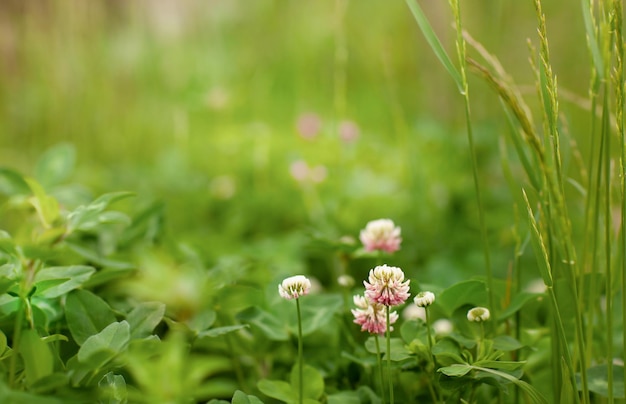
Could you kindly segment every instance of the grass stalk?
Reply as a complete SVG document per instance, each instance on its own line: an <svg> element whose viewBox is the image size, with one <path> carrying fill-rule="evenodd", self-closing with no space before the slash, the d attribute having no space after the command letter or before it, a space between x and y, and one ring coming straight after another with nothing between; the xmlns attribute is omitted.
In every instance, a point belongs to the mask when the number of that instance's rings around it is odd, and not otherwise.
<svg viewBox="0 0 626 404"><path fill-rule="evenodd" d="M497 309L494 296L493 275L490 250L485 219L484 205L482 199L481 188L479 179L478 168L471 116L469 89L467 77L466 46L461 20L461 12L460 5L458 0L449 0L450 5L454 14L456 31L456 43L457 55L460 68L460 73L465 115L466 129L470 153L475 192L483 250L485 268L487 280L487 288L489 303L489 308L494 316L497 317Z"/></svg>
<svg viewBox="0 0 626 404"><path fill-rule="evenodd" d="M624 108L626 95L624 89L624 68L623 64L624 54L624 41L622 28L623 24L623 9L622 0L613 0L614 20L613 30L615 37L615 50L616 64L615 68L616 108L617 133L620 140L621 158L620 170L621 178L621 220L620 237L621 241L620 246L621 279L622 307L622 326L626 325L626 143L624 131ZM626 352L626 338L622 338L622 352ZM626 372L624 372L623 384L626 386Z"/></svg>
<svg viewBox="0 0 626 404"><path fill-rule="evenodd" d="M613 7L613 22L612 26L615 62L614 73L615 93L616 115L616 129L618 138L620 142L621 156L620 155L621 197L620 205L621 213L621 219L619 252L621 268L622 318L622 325L626 324L626 272L625 268L626 264L626 143L624 133L624 106L625 102L624 79L624 71L623 60L624 56L623 19L623 9L622 0L614 0L612 5ZM626 352L626 338L622 338L622 352ZM613 372L612 363L612 358L606 358L611 362L610 371ZM626 372L624 372L624 377L623 382L626 387ZM613 385L608 387L612 395Z"/></svg>

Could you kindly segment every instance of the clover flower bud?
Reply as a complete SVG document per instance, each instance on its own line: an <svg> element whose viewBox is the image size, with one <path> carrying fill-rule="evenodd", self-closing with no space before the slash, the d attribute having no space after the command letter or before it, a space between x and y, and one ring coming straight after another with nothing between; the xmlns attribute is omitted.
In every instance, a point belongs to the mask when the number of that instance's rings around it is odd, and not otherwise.
<svg viewBox="0 0 626 404"><path fill-rule="evenodd" d="M423 291L418 293L416 297L414 299L414 303L419 307L427 307L433 304L435 300L435 296L432 292L428 291Z"/></svg>
<svg viewBox="0 0 626 404"><path fill-rule="evenodd" d="M467 316L468 320L474 322L482 322L487 321L490 317L490 312L487 308L481 307L474 307L468 311Z"/></svg>
<svg viewBox="0 0 626 404"><path fill-rule="evenodd" d="M288 300L294 299L298 299L299 297L307 295L310 291L311 287L311 283L309 279L302 275L297 275L284 279L283 281L278 287L279 292L280 296Z"/></svg>

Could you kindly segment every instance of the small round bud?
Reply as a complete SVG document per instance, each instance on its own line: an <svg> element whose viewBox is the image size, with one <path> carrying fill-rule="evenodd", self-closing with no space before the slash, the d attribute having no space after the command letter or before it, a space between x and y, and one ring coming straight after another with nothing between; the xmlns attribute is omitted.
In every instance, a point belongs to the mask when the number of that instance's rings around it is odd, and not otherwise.
<svg viewBox="0 0 626 404"><path fill-rule="evenodd" d="M424 292L419 292L414 299L414 303L419 307L427 307L433 304L435 300L435 296L432 292L426 291L422 291Z"/></svg>
<svg viewBox="0 0 626 404"><path fill-rule="evenodd" d="M482 322L487 321L490 317L490 313L488 309L483 307L474 307L468 311L467 316L468 320L474 322Z"/></svg>

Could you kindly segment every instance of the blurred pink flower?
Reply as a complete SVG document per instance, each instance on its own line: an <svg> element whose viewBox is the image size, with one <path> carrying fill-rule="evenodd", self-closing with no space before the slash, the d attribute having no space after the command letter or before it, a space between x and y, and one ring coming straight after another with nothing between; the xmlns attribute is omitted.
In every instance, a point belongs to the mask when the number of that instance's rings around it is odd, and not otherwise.
<svg viewBox="0 0 626 404"><path fill-rule="evenodd" d="M280 296L288 300L297 299L308 294L311 288L311 283L309 279L302 275L297 275L284 279L283 281L278 287L279 292Z"/></svg>
<svg viewBox="0 0 626 404"><path fill-rule="evenodd" d="M351 311L355 318L354 323L361 325L361 331L367 331L373 334L383 335L386 331L387 327L386 320L386 309L384 305L376 303L372 303L363 296L355 295L353 298L354 303L357 307L357 309L352 309ZM390 331L394 330L391 324L394 324L398 319L398 313L394 311L389 313L390 327Z"/></svg>
<svg viewBox="0 0 626 404"><path fill-rule="evenodd" d="M309 169L308 165L305 161L301 160L297 160L291 164L290 169L290 173L293 178L298 181L301 182L305 181L309 176Z"/></svg>
<svg viewBox="0 0 626 404"><path fill-rule="evenodd" d="M378 219L367 223L366 227L360 233L360 239L367 251L381 250L390 253L392 253L400 249L400 244L402 240L400 227L395 226L394 222L389 219Z"/></svg>
<svg viewBox="0 0 626 404"><path fill-rule="evenodd" d="M326 179L327 175L327 170L325 166L319 165L314 167L310 167L305 161L301 160L297 160L291 164L290 168L290 172L291 176L299 182L303 182L308 181L315 183L321 183Z"/></svg>
<svg viewBox="0 0 626 404"><path fill-rule="evenodd" d="M317 114L313 113L305 113L300 116L297 121L296 126L298 132L301 137L310 140L314 138L319 134L321 127L321 120Z"/></svg>
<svg viewBox="0 0 626 404"><path fill-rule="evenodd" d="M360 135L360 130L358 126L355 122L349 120L345 120L340 122L338 130L339 135L341 139L345 142L351 142L356 140Z"/></svg>
<svg viewBox="0 0 626 404"><path fill-rule="evenodd" d="M370 270L368 281L363 281L366 289L365 296L373 303L378 303L387 306L394 306L404 303L409 296L409 286L410 280L404 281L404 273L400 268L391 266L385 264Z"/></svg>

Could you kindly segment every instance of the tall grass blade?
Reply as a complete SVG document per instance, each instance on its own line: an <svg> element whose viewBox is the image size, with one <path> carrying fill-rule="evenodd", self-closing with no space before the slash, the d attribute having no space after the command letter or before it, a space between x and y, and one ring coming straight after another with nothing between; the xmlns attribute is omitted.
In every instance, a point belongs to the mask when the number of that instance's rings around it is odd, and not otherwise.
<svg viewBox="0 0 626 404"><path fill-rule="evenodd" d="M540 232L526 193L527 192L523 191L531 232L531 239L535 253L537 257L537 261L543 280L546 285L551 300L554 318L556 325L556 332L559 343L559 351L564 355L563 360L568 372L569 383L575 387L576 381L574 367L572 357L568 343L554 288L552 272L550 261L546 247ZM553 363L553 369L557 374L561 374L561 359L557 363ZM580 400L578 394L574 394L575 402L579 404Z"/></svg>
<svg viewBox="0 0 626 404"><path fill-rule="evenodd" d="M590 0L581 0L582 10L585 28L586 33L594 65L597 73L600 79L603 79L604 69L604 64L598 44L596 32L594 25L592 13L592 4Z"/></svg>
<svg viewBox="0 0 626 404"><path fill-rule="evenodd" d="M463 81L461 75L452 62L442 45L424 13L416 0L405 0L423 34L428 43L435 54L448 72L452 77L460 92L464 91Z"/></svg>

